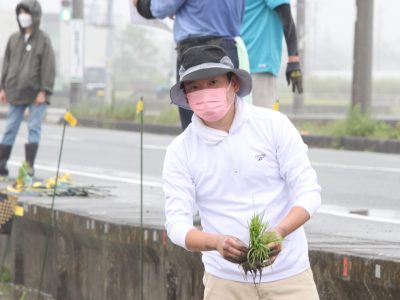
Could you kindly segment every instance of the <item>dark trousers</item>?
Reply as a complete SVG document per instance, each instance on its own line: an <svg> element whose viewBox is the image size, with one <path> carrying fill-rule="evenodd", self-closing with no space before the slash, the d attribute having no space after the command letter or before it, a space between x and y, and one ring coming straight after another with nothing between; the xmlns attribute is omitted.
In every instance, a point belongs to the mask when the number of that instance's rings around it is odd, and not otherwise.
<svg viewBox="0 0 400 300"><path fill-rule="evenodd" d="M230 58L233 63L235 68L238 68L239 62L237 50L236 45L234 39L229 39L209 37L205 37L203 38L190 39L183 41L177 45L177 83L179 80L179 71L181 64L180 60L180 56L188 49L193 46L206 45L216 45L222 48ZM193 111L189 110L179 107L179 113L182 129L184 131L191 122Z"/></svg>

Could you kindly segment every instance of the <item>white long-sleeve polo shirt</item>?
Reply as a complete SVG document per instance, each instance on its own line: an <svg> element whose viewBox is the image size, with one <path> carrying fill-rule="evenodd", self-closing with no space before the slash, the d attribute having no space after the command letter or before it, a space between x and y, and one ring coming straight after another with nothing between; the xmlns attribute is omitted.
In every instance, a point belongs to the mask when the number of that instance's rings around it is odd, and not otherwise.
<svg viewBox="0 0 400 300"><path fill-rule="evenodd" d="M248 245L249 241L248 223L255 212L264 214L264 220L269 222L269 228L273 228L286 216L293 206L301 206L312 215L319 207L321 202L320 193L321 189L317 182L317 176L307 156L307 147L303 142L300 135L288 118L279 112L243 103L241 99L237 97L235 117L229 133L208 127L195 115L187 129L170 144L165 157L163 173L165 198L166 227L169 238L176 244L186 248L185 239L187 234L193 227L193 210L197 206L201 219L201 224L204 232L236 236ZM264 268L261 282L275 281L295 275L309 268L308 247L303 227L300 227L285 238L283 242L283 249L272 266ZM226 260L216 251L204 251L202 258L206 272L223 279L245 282L252 282L251 276L245 277L239 266Z"/></svg>

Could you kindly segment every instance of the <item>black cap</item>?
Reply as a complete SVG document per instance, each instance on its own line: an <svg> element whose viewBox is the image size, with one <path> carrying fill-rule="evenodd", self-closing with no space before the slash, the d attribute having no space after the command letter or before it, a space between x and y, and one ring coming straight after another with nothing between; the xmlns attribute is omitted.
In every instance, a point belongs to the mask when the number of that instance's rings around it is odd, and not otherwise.
<svg viewBox="0 0 400 300"><path fill-rule="evenodd" d="M247 95L251 92L252 83L250 74L244 70L235 68L231 60L221 47L210 45L204 45L200 46L195 46L188 49L181 55L181 66L179 72L179 82L172 87L170 91L170 96L173 103L185 109L190 109L190 108L186 100L186 96L182 88L181 83L186 81L190 81L215 77L228 73L233 73L239 78L240 87L237 94L242 97Z"/></svg>

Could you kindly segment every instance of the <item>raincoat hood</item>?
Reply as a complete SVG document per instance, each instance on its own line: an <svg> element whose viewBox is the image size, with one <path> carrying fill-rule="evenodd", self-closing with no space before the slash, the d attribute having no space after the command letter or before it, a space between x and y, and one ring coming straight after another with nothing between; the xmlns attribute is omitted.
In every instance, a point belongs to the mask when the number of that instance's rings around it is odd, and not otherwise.
<svg viewBox="0 0 400 300"><path fill-rule="evenodd" d="M17 21L21 32L24 32L24 30L19 23L18 18L18 13L21 7L22 8L27 9L30 13L32 16L33 25L32 23L33 30L32 34L33 34L39 30L40 23L42 12L41 6L39 2L36 0L22 0L16 7L16 9Z"/></svg>

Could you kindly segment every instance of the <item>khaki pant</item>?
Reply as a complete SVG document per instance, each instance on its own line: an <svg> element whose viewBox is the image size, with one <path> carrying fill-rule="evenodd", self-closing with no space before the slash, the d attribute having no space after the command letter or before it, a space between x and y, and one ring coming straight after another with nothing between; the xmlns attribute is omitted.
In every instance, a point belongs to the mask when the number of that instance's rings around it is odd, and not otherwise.
<svg viewBox="0 0 400 300"><path fill-rule="evenodd" d="M277 99L276 92L277 87L276 84L276 78L272 74L268 73L256 73L252 75L252 100L254 105L271 109L273 105Z"/></svg>
<svg viewBox="0 0 400 300"><path fill-rule="evenodd" d="M307 269L307 270L297 275L277 281L257 284L256 288L253 283L245 283L221 279L207 273L204 274L203 281L205 286L204 295L204 300L318 300L319 298L311 269Z"/></svg>

